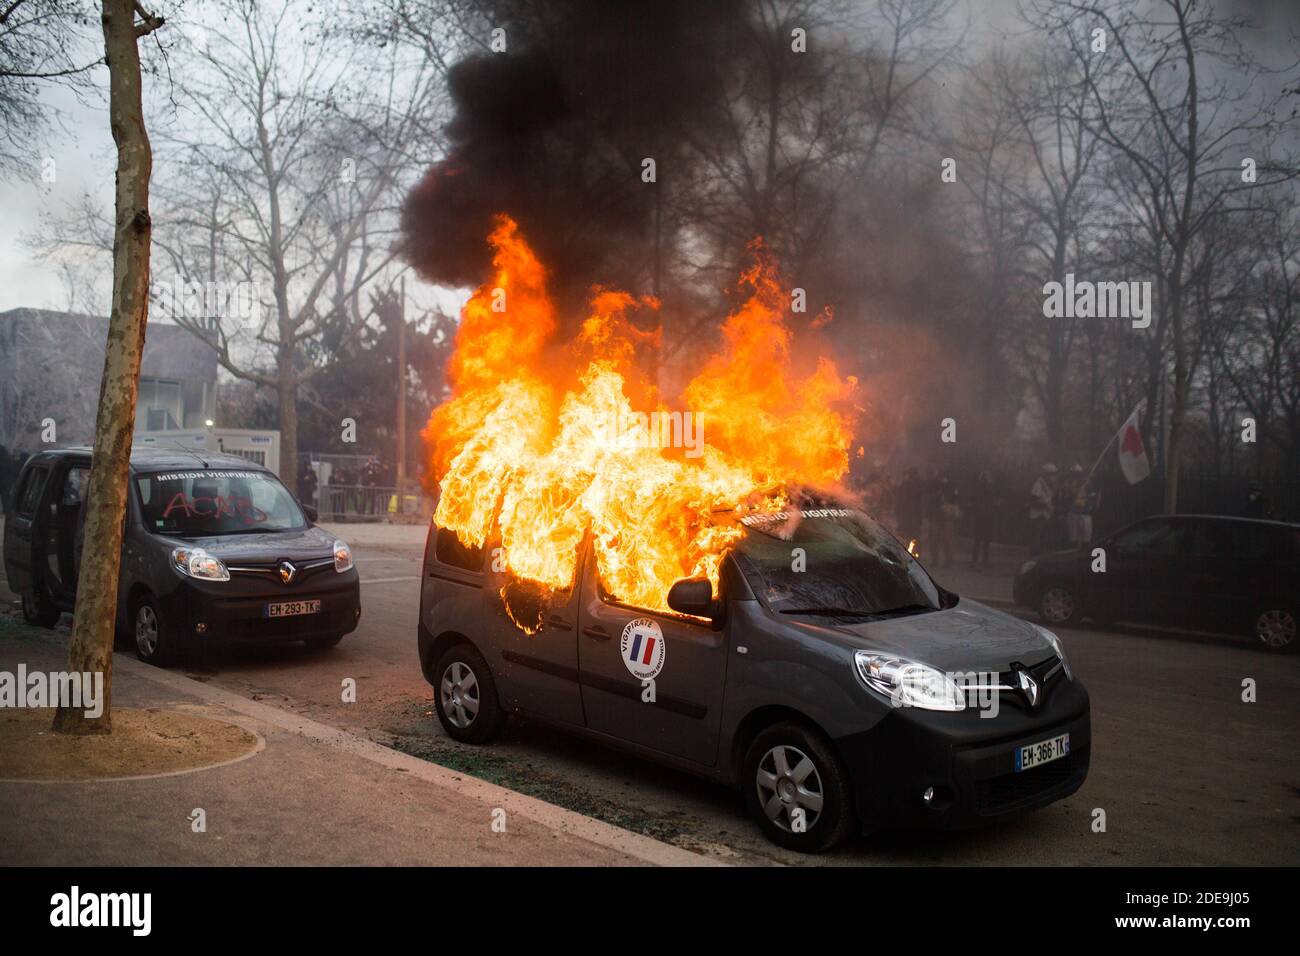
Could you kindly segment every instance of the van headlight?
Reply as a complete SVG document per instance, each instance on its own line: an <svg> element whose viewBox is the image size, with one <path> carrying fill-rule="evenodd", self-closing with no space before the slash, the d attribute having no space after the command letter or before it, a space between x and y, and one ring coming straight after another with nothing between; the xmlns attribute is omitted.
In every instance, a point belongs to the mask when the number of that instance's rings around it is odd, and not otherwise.
<svg viewBox="0 0 1300 956"><path fill-rule="evenodd" d="M855 652L854 658L858 675L868 687L889 698L895 706L952 712L964 710L966 702L964 693L948 675L924 663L869 651L860 650Z"/></svg>
<svg viewBox="0 0 1300 956"><path fill-rule="evenodd" d="M1034 625L1038 634L1046 640L1060 659L1067 679L1073 680L1073 676L1071 668L1061 640L1055 633L1038 625Z"/></svg>
<svg viewBox="0 0 1300 956"><path fill-rule="evenodd" d="M349 546L345 542L336 539L333 546L333 555L336 572L341 573L353 568L353 560L352 553Z"/></svg>
<svg viewBox="0 0 1300 956"><path fill-rule="evenodd" d="M183 574L198 579L216 581L230 581L230 572L220 559L199 548L175 548L172 553L172 561L175 568Z"/></svg>

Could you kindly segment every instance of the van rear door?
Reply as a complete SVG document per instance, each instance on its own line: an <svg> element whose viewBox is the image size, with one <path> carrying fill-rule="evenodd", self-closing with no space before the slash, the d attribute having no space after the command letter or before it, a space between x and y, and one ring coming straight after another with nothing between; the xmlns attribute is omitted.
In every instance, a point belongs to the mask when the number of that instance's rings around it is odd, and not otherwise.
<svg viewBox="0 0 1300 956"><path fill-rule="evenodd" d="M13 498L13 513L6 517L4 539L4 561L9 590L19 594L31 592L33 588L33 569L37 558L34 553L37 545L38 520L41 503L50 474L49 461L29 461L20 475Z"/></svg>
<svg viewBox="0 0 1300 956"><path fill-rule="evenodd" d="M527 601L527 588L519 589L514 610L519 619L532 625L533 634L518 625L508 612L501 593L514 585L498 564L499 549L493 541L481 549L462 546L454 532L434 526L427 546L421 612L425 628L434 638L451 631L468 637L483 655L497 683L500 702L508 712L520 712L582 727L584 720L578 680L576 637L576 587L566 594L554 594L543 609ZM541 615L541 621L529 620L529 615ZM435 687L441 675L431 674Z"/></svg>

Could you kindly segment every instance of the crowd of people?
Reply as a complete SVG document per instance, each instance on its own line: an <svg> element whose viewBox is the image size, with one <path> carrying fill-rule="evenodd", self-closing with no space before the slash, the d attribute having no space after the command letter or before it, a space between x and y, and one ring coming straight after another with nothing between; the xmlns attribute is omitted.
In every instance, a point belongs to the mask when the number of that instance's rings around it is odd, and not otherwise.
<svg viewBox="0 0 1300 956"><path fill-rule="evenodd" d="M986 568L991 565L991 546L996 535L1001 543L1022 544L1023 522L1028 526L1030 551L1035 554L1058 548L1087 545L1093 538L1092 517L1100 505L1100 490L1077 463L1062 473L1053 463L1044 464L1032 482L1022 490L1014 489L1014 483L988 469L956 477L945 469L931 468L924 473L916 467L908 467L898 482L886 471L877 471L858 483L866 509L890 526L899 538L918 552L925 551L928 563L935 567L952 566L959 558L955 548L958 534L970 539L969 565Z"/></svg>
<svg viewBox="0 0 1300 956"><path fill-rule="evenodd" d="M300 467L298 479L299 496L303 502L315 503L322 512L332 515L377 515L386 511L395 481L394 466L380 461L377 456L371 456L357 465L337 464L326 462L303 462ZM323 488L321 481L322 473L324 477Z"/></svg>

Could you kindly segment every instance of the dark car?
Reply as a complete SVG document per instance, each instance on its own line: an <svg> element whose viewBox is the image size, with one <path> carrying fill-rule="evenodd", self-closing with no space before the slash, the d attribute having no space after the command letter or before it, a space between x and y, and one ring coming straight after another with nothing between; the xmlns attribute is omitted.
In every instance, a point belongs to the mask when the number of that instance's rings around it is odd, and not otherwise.
<svg viewBox="0 0 1300 956"><path fill-rule="evenodd" d="M314 524L314 511L303 507L269 470L241 457L146 450L132 451L117 608L119 633L133 635L139 658L160 664L184 648L294 640L320 647L331 647L356 628L360 616L359 581L348 545ZM96 557L85 551L83 502L91 461L90 449L72 448L41 452L27 461L16 484L14 512L5 522L4 560L10 588L21 595L24 617L31 623L53 627L62 612L73 610L81 562Z"/></svg>
<svg viewBox="0 0 1300 956"><path fill-rule="evenodd" d="M500 596L511 581L493 568L495 542L466 548L452 531L432 526L426 548L418 639L422 671L434 689L436 713L450 737L472 743L490 740L507 714L519 714L741 789L758 824L777 844L806 852L828 849L855 831L894 825L957 827L996 821L1061 799L1084 783L1090 748L1089 698L1052 633L942 589L892 535L861 512L830 506L743 519L744 537L722 560L717 596L706 578L678 580L667 595L670 613L624 605L603 591L589 539L580 546L575 583L537 609L543 628L530 636L513 623Z"/></svg>
<svg viewBox="0 0 1300 956"><path fill-rule="evenodd" d="M1100 625L1120 621L1252 635L1267 650L1293 653L1297 648L1296 629L1300 606L1300 524L1222 516L1180 515L1146 518L1087 548L1045 554L1024 563L1013 581L1015 602L1034 609L1052 626L1067 626L1087 618Z"/></svg>

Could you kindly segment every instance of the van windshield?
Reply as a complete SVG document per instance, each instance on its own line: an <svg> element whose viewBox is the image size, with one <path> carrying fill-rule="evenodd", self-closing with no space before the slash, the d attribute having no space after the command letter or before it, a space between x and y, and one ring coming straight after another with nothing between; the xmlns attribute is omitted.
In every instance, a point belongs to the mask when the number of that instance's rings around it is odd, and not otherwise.
<svg viewBox="0 0 1300 956"><path fill-rule="evenodd" d="M157 534L185 537L299 530L307 526L303 513L294 498L275 476L264 472L203 470L139 475L135 480L146 528Z"/></svg>
<svg viewBox="0 0 1300 956"><path fill-rule="evenodd" d="M795 508L775 514L748 515L740 520L748 532L737 547L738 560L761 600L775 613L853 618L902 616L941 609L955 603L955 597L941 589L902 544L877 522L858 510L845 508Z"/></svg>

